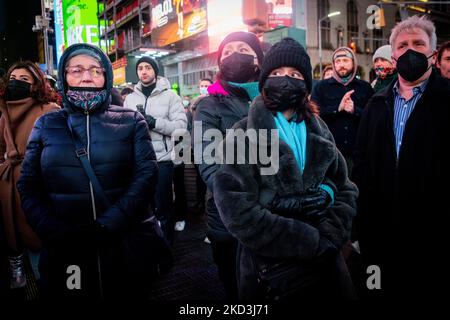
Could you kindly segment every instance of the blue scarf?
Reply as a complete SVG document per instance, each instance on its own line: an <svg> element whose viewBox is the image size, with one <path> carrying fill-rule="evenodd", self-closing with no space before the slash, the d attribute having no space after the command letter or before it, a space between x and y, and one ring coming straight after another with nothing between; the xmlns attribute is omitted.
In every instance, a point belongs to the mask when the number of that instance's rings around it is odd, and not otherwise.
<svg viewBox="0 0 450 320"><path fill-rule="evenodd" d="M298 123L296 121L291 121L289 122L281 112L277 112L274 118L276 127L279 131L279 136L291 149L293 153L297 163L299 170L302 175L305 167L306 157L306 143L307 133L305 121ZM334 203L334 192L332 188L325 184L321 184L320 187L328 193L332 199L332 203ZM296 115L295 114L293 120L295 120Z"/></svg>
<svg viewBox="0 0 450 320"><path fill-rule="evenodd" d="M288 144L292 151L296 160L298 166L301 173L303 173L305 165L306 155L306 141L307 133L306 129L305 120L298 123L295 121L291 121L289 122L281 112L277 112L274 118L276 127L279 131L279 135L282 140L287 144Z"/></svg>
<svg viewBox="0 0 450 320"><path fill-rule="evenodd" d="M247 93L249 97L252 101L260 94L259 89L259 82L250 82L244 83L228 82L233 86L238 87L244 89Z"/></svg>

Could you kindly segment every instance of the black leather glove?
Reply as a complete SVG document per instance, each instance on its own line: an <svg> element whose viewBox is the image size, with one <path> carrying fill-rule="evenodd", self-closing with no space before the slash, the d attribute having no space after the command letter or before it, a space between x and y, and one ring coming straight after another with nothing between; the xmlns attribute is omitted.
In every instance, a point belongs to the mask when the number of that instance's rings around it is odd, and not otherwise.
<svg viewBox="0 0 450 320"><path fill-rule="evenodd" d="M302 208L301 201L298 196L292 196L280 197L279 195L275 195L273 199L268 205L269 210L276 214L287 217L293 217L298 216Z"/></svg>
<svg viewBox="0 0 450 320"><path fill-rule="evenodd" d="M331 203L331 196L324 190L320 188L316 189L311 189L304 193L305 194L282 197L276 195L268 205L269 210L276 214L287 217L295 218L306 222L319 223L325 218L325 210Z"/></svg>
<svg viewBox="0 0 450 320"><path fill-rule="evenodd" d="M138 111L139 112L144 116L147 123L149 127L149 129L154 129L156 124L156 119L150 115L146 114L144 107L142 104L137 104L136 107Z"/></svg>
<svg viewBox="0 0 450 320"><path fill-rule="evenodd" d="M310 211L325 210L330 205L332 201L331 197L328 192L327 192L321 188L317 188L315 189L310 189L305 192L301 197L302 199L301 203L303 207L303 211L306 213Z"/></svg>
<svg viewBox="0 0 450 320"><path fill-rule="evenodd" d="M156 124L156 119L150 115L145 115L145 118L148 124L149 128L150 129L154 129Z"/></svg>

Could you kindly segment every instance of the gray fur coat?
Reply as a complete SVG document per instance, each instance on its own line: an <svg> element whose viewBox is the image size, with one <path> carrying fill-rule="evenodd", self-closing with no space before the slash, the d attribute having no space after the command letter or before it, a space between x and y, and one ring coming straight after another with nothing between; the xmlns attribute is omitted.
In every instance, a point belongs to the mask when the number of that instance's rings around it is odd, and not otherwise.
<svg viewBox="0 0 450 320"><path fill-rule="evenodd" d="M287 144L279 139L279 171L273 175L260 175L261 164L249 164L248 157L244 164L224 164L216 174L214 184L214 198L224 224L232 235L237 238L240 244L237 272L240 299L255 299L255 292L257 283L253 255L271 260L297 259L301 261L311 261L323 252L324 243L333 244L339 251L349 239L353 217L356 213L356 200L358 193L356 186L348 179L345 160L336 147L332 135L323 121L318 116L306 121L307 135L306 162L303 174L299 170L293 153ZM271 213L267 206L276 194L286 196L299 194L311 187L317 187L322 183L326 183L334 189L334 203L327 209L327 219L315 227L299 220L284 217ZM254 101L249 111L248 117L235 124L234 129L276 129L272 113L266 108L262 99L258 97ZM267 143L270 149L272 142L268 136L266 143L259 141L259 145Z"/></svg>

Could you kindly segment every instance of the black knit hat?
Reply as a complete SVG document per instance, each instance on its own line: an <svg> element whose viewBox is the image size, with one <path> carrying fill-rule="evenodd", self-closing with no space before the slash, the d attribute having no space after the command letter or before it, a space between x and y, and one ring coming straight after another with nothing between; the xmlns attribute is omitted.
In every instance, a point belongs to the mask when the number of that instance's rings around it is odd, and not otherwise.
<svg viewBox="0 0 450 320"><path fill-rule="evenodd" d="M273 70L283 66L296 68L303 76L309 93L311 92L312 86L312 69L309 56L303 46L295 40L291 38L285 38L273 45L266 54L264 58L264 61L261 67L261 71L259 83L259 90L261 91L269 75Z"/></svg>
<svg viewBox="0 0 450 320"><path fill-rule="evenodd" d="M136 72L137 74L137 70L140 63L144 62L149 63L152 67L155 73L156 78L157 77L159 73L159 68L157 62L153 58L146 56L144 56L139 59L136 64Z"/></svg>
<svg viewBox="0 0 450 320"><path fill-rule="evenodd" d="M224 38L220 44L218 50L218 65L220 65L220 60L224 46L228 43L234 41L241 41L247 43L256 53L259 65L261 65L263 61L264 55L261 46L260 42L254 33L246 32L239 31L231 33Z"/></svg>

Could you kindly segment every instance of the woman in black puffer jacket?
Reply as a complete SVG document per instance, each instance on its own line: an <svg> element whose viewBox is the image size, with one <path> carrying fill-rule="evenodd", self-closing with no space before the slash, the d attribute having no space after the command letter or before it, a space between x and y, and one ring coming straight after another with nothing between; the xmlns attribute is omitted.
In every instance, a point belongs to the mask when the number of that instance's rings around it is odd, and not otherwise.
<svg viewBox="0 0 450 320"><path fill-rule="evenodd" d="M77 44L68 48L61 58L59 66L59 86L63 99L63 109L46 115L37 120L29 141L18 186L24 211L29 223L44 242L44 251L41 257L40 269L44 291L53 298L115 298L123 295L129 297L139 295L147 288L152 258L152 243L148 237L139 235L133 231L151 216L147 208L154 192L158 168L147 125L140 113L126 108L110 106L110 94L113 80L112 67L108 58L99 48L85 44ZM78 156L72 135L84 146L91 166L110 204L106 206L85 172Z"/></svg>

